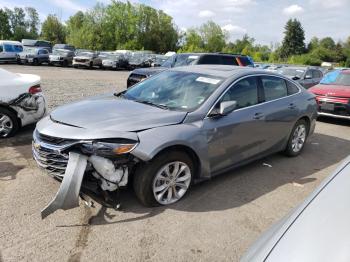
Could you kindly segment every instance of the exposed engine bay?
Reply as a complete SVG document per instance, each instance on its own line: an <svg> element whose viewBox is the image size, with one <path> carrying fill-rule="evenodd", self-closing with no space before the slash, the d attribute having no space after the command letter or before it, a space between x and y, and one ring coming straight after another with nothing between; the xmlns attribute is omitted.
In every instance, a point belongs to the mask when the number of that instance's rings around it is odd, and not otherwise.
<svg viewBox="0 0 350 262"><path fill-rule="evenodd" d="M79 206L79 196L90 206L95 201L107 207L118 209L120 205L119 200L119 191L121 187L127 186L130 174L135 166L140 160L129 154L112 154L110 150L115 149L118 144L118 149L122 148L126 148L126 144L106 143L86 141L62 141L51 139L50 144L42 141L50 139L34 133L34 138L32 150L34 158L41 167L47 170L49 174L62 182L58 191L54 198L41 213L44 218L59 209L67 210ZM40 141L37 136L40 136Z"/></svg>

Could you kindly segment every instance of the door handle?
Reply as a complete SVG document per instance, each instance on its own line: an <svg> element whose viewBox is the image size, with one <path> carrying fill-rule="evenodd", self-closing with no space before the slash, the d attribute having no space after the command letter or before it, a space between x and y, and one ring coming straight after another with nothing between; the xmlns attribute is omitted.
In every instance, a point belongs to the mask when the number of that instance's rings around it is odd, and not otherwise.
<svg viewBox="0 0 350 262"><path fill-rule="evenodd" d="M255 112L253 119L259 120L260 119L264 116L263 113L259 112L257 112L256 114Z"/></svg>
<svg viewBox="0 0 350 262"><path fill-rule="evenodd" d="M297 106L293 103L290 103L288 107L290 109L295 109L296 107Z"/></svg>

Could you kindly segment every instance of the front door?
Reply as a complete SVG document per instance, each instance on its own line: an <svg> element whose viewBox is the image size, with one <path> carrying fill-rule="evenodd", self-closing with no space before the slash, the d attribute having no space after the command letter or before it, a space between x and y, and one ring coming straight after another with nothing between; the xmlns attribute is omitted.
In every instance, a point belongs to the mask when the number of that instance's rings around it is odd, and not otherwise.
<svg viewBox="0 0 350 262"><path fill-rule="evenodd" d="M212 111L218 110L222 101L236 101L237 105L234 111L225 116L220 116L213 114L205 119L203 127L207 134L208 144L208 154L210 161L211 172L215 172L250 158L260 152L260 145L265 140L260 130L264 124L264 117L260 109L258 94L258 82L257 77L253 76L241 80L231 87L228 90L216 105Z"/></svg>

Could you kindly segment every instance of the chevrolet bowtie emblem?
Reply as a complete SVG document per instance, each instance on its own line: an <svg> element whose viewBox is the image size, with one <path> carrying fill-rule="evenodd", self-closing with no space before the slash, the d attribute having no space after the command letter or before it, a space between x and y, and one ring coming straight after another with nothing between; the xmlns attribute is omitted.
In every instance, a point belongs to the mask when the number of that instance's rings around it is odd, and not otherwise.
<svg viewBox="0 0 350 262"><path fill-rule="evenodd" d="M38 143L33 143L33 147L38 150L40 149L41 145Z"/></svg>

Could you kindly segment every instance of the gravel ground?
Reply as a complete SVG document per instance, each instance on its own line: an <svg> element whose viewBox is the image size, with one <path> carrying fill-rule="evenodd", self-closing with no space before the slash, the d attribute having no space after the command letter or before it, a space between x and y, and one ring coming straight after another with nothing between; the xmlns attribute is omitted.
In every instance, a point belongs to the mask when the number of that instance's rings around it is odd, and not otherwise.
<svg viewBox="0 0 350 262"><path fill-rule="evenodd" d="M59 211L42 221L40 217L40 211L52 198L58 189L59 184L39 170L31 156L31 136L34 126L25 127L16 137L0 141L0 261L236 261L261 233L300 203L350 152L350 122L322 118L317 124L315 135L310 138L302 155L295 158L287 158L279 154L257 161L245 167L234 170L192 188L191 192L180 202L167 208L146 208L140 205L130 189L122 193L123 207L121 211L106 209L98 205L94 209L83 206L67 211ZM118 90L125 88L128 72L68 69L52 67L37 67L10 65L3 65L2 67L14 72L33 73L42 76L42 85L48 99L50 109L62 104L88 96ZM262 164L268 163L271 167Z"/></svg>

